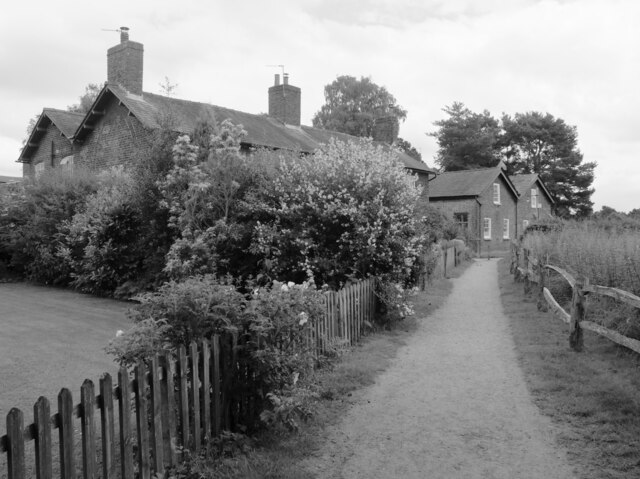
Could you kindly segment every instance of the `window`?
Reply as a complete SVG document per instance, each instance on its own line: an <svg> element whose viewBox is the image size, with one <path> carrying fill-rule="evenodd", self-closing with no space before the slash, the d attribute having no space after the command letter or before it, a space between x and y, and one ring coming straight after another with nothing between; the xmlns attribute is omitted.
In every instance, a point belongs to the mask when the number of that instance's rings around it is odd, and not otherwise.
<svg viewBox="0 0 640 479"><path fill-rule="evenodd" d="M529 220L523 220L523 233L529 225Z"/></svg>
<svg viewBox="0 0 640 479"><path fill-rule="evenodd" d="M531 207L534 208L538 208L537 194L537 190L538 189L535 188L531 189Z"/></svg>
<svg viewBox="0 0 640 479"><path fill-rule="evenodd" d="M483 225L483 235L484 239L489 240L491 239L491 218L484 218Z"/></svg>
<svg viewBox="0 0 640 479"><path fill-rule="evenodd" d="M60 161L60 165L62 169L67 170L73 170L73 163L74 157L75 156L71 155L64 158Z"/></svg>
<svg viewBox="0 0 640 479"><path fill-rule="evenodd" d="M500 198L500 187L499 183L494 183L493 186L493 203L498 205L501 203Z"/></svg>
<svg viewBox="0 0 640 479"><path fill-rule="evenodd" d="M508 219L503 219L503 239L509 239L510 235L509 228L510 220Z"/></svg>
<svg viewBox="0 0 640 479"><path fill-rule="evenodd" d="M35 166L35 177L37 178L44 173L45 166L44 161L43 162L37 163Z"/></svg>
<svg viewBox="0 0 640 479"><path fill-rule="evenodd" d="M458 225L459 227L464 229L468 229L468 213L464 212L466 213L454 213L454 220Z"/></svg>

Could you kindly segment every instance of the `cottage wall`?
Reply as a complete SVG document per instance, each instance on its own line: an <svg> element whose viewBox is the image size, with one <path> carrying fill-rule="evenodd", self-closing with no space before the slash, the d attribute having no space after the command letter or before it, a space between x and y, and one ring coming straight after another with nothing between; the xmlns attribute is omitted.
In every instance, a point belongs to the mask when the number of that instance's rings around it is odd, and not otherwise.
<svg viewBox="0 0 640 479"><path fill-rule="evenodd" d="M479 234L480 232L480 254L490 253L498 251L508 251L510 247L510 241L516 238L517 208L517 201L514 197L509 187L501 176L498 180L501 188L500 198L501 202L498 206L493 201L493 186L491 185L480 195L479 200L481 204L479 217L480 217ZM484 218L491 218L491 239L488 240L484 238L483 226ZM508 238L504 238L503 229L503 223L504 219L509 219L509 231Z"/></svg>
<svg viewBox="0 0 640 479"><path fill-rule="evenodd" d="M518 221L516 233L518 237L523 234L525 222L526 220L530 224L540 219L552 217L552 205L549 199L543 191L538 181L522 192L518 202ZM536 208L532 208L531 197L531 188L535 188L538 190L537 201L540 207Z"/></svg>
<svg viewBox="0 0 640 479"><path fill-rule="evenodd" d="M474 197L471 198L468 197L464 198L454 198L440 199L430 198L429 204L443 213L447 218L454 219L456 214L467 214L468 222L468 237L474 244L469 246L477 252L478 252L480 238L478 218L479 208L478 203Z"/></svg>
<svg viewBox="0 0 640 479"><path fill-rule="evenodd" d="M448 218L455 219L457 214L467 214L469 238L473 243L472 248L479 254L492 253L498 251L505 251L509 249L511 240L516 238L517 206L516 200L507 184L502 177L496 179L501 186L500 205L493 204L493 188L492 184L477 197L445 198L430 198L430 204L445 214ZM484 239L484 218L491 218L491 239ZM509 219L509 232L508 237L504 238L503 229L504 219Z"/></svg>
<svg viewBox="0 0 640 479"><path fill-rule="evenodd" d="M59 166L62 159L74 154L74 146L69 139L62 135L61 131L52 123L50 123L46 132L41 139L29 163L23 163L23 178L34 178L37 164L44 164L44 173L48 172Z"/></svg>
<svg viewBox="0 0 640 479"><path fill-rule="evenodd" d="M129 115L129 111L124 105L120 105L116 98L112 96L105 108L105 115L97 123L95 129L87 137L84 143L78 148L78 152L75 156L75 164L94 170L103 170L117 165L132 166L140 156L150 145L152 138L152 133L144 128L140 122L133 116Z"/></svg>

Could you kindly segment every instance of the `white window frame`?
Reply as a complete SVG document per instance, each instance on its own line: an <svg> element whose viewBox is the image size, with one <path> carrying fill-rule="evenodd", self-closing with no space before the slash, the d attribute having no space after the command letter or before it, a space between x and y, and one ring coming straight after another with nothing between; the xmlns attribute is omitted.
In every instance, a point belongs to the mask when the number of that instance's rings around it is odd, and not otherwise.
<svg viewBox="0 0 640 479"><path fill-rule="evenodd" d="M536 188L532 188L531 191L531 207L535 209L536 208L538 208L538 192Z"/></svg>
<svg viewBox="0 0 640 479"><path fill-rule="evenodd" d="M493 183L493 203L497 205L501 205L501 199L500 184L498 183Z"/></svg>
<svg viewBox="0 0 640 479"><path fill-rule="evenodd" d="M523 233L529 225L529 220L523 220Z"/></svg>
<svg viewBox="0 0 640 479"><path fill-rule="evenodd" d="M503 239L509 239L510 237L510 221L508 218L504 218L503 221Z"/></svg>
<svg viewBox="0 0 640 479"><path fill-rule="evenodd" d="M34 170L36 179L37 178L39 177L44 173L45 169L45 162L43 161L34 165Z"/></svg>
<svg viewBox="0 0 640 479"><path fill-rule="evenodd" d="M485 217L483 220L483 237L486 241L491 239L491 218Z"/></svg>

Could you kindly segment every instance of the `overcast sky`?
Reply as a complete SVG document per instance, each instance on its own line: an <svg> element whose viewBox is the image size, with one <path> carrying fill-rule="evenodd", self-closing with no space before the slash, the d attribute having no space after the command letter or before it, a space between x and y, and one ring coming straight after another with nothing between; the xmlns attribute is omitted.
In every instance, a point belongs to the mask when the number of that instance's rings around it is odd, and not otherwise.
<svg viewBox="0 0 640 479"><path fill-rule="evenodd" d="M312 116L324 103L323 87L340 75L365 76L386 87L409 113L399 135L416 146L427 163L433 166L437 145L426 133L434 130L433 122L446 117L441 108L459 100L475 111L489 110L494 116L530 111L548 112L577 127L584 159L597 162L594 201L597 210L604 204L625 212L640 205L640 0L288 0L278 1L242 0L174 0L93 2L38 0L5 4L0 20L0 175L21 176L21 165L16 162L28 120L45 107L64 108L76 102L87 84L106 81L106 50L119 42L119 33L105 30L129 26L131 39L144 44L144 91L159 93L165 77L177 85L176 96L253 113L267 112L267 90L279 69L270 65L284 64L292 84L302 88L302 123L310 125Z"/></svg>

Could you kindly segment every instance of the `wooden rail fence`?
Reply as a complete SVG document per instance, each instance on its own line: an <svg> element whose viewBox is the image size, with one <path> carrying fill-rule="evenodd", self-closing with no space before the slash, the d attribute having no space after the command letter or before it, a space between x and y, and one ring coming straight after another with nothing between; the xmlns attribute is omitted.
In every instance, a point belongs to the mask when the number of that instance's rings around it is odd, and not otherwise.
<svg viewBox="0 0 640 479"><path fill-rule="evenodd" d="M640 309L640 297L626 291L616 288L590 284L589 278L583 277L575 277L560 267L542 262L532 256L530 251L512 243L511 270L517 280L523 280L525 294L531 294L536 284L538 299L537 303L538 309L546 311L548 307L569 326L570 331L569 341L571 348L580 352L584 347L582 330L590 330L636 352L640 353L640 341L626 336L594 322L585 320L586 307L586 296L592 294L610 297L629 305ZM572 288L572 298L570 312L565 311L554 297L547 287L548 281L548 271L554 271L564 278Z"/></svg>
<svg viewBox="0 0 640 479"><path fill-rule="evenodd" d="M7 479L21 479L34 476L39 479L60 478L98 478L149 479L163 474L165 470L181 461L185 450L199 451L211 438L219 436L222 430L231 430L241 423L241 417L258 417L261 405L250 391L239 391L236 383L250 384L251 372L238 361L238 334L227 334L179 348L175 359L164 355L156 355L148 364L138 363L131 373L123 367L118 373L116 386L111 375L106 373L99 379L97 395L95 383L86 379L80 388L80 402L75 405L70 391L64 387L57 396L57 412L51 413L52 406L46 397L40 397L34 405L33 422L25 426L25 415L19 408L10 409L6 419L6 435L0 436L0 453L6 454ZM323 319L312 325L309 345L322 355L336 338L354 345L361 337L365 323L374 321L375 305L375 278L371 278L325 294L326 313ZM33 457L27 458L26 445L33 442ZM52 434L57 429L57 438Z"/></svg>

